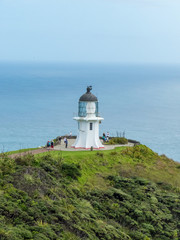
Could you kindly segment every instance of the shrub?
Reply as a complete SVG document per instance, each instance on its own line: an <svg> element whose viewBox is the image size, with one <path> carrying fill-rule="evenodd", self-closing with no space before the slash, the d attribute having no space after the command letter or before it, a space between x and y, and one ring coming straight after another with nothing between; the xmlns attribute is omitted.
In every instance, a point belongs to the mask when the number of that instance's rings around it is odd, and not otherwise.
<svg viewBox="0 0 180 240"><path fill-rule="evenodd" d="M113 155L111 156L116 155L119 154L115 151L112 151L111 153L110 151L110 155Z"/></svg>
<svg viewBox="0 0 180 240"><path fill-rule="evenodd" d="M35 159L34 155L30 154L28 154L24 156L19 156L16 158L15 159L16 164L18 165L25 166L29 166L33 164L35 160Z"/></svg>
<svg viewBox="0 0 180 240"><path fill-rule="evenodd" d="M133 147L127 147L122 150L121 154L127 157L128 156L134 159L143 161L148 161L146 160L154 162L157 161L158 157L159 157L157 153L154 152L149 148L144 145L137 145Z"/></svg>
<svg viewBox="0 0 180 240"><path fill-rule="evenodd" d="M107 143L110 144L127 144L128 142L128 140L126 138L122 137L117 137L110 139L111 140Z"/></svg>
<svg viewBox="0 0 180 240"><path fill-rule="evenodd" d="M104 154L101 152L97 152L96 155L100 157L104 157Z"/></svg>
<svg viewBox="0 0 180 240"><path fill-rule="evenodd" d="M15 162L14 160L7 157L8 156L3 156L5 157L0 158L0 177L2 177L6 175L8 175L14 172Z"/></svg>
<svg viewBox="0 0 180 240"><path fill-rule="evenodd" d="M66 176L73 178L71 179L76 179L80 176L81 176L80 166L79 164L69 163L63 163L61 167L62 171L62 173Z"/></svg>

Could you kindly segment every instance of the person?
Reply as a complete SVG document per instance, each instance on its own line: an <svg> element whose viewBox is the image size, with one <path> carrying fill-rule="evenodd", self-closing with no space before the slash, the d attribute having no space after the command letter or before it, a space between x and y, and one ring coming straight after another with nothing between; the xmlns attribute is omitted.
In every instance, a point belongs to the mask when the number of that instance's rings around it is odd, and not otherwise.
<svg viewBox="0 0 180 240"><path fill-rule="evenodd" d="M109 142L109 133L108 131L106 137L107 135L107 142Z"/></svg>
<svg viewBox="0 0 180 240"><path fill-rule="evenodd" d="M60 135L59 139L59 143L61 146L61 142L62 138Z"/></svg>
<svg viewBox="0 0 180 240"><path fill-rule="evenodd" d="M103 133L103 138L102 136L103 142L104 142L108 141L107 140L105 133Z"/></svg>
<svg viewBox="0 0 180 240"><path fill-rule="evenodd" d="M51 144L51 148L54 148L54 143L52 139Z"/></svg>
<svg viewBox="0 0 180 240"><path fill-rule="evenodd" d="M50 146L50 141L48 141L47 144L47 148L51 147Z"/></svg>
<svg viewBox="0 0 180 240"><path fill-rule="evenodd" d="M68 145L68 140L66 138L66 149Z"/></svg>
<svg viewBox="0 0 180 240"><path fill-rule="evenodd" d="M70 132L69 136L71 139L72 135L72 132Z"/></svg>
<svg viewBox="0 0 180 240"><path fill-rule="evenodd" d="M66 137L64 139L65 147L66 149L68 145L68 141Z"/></svg>

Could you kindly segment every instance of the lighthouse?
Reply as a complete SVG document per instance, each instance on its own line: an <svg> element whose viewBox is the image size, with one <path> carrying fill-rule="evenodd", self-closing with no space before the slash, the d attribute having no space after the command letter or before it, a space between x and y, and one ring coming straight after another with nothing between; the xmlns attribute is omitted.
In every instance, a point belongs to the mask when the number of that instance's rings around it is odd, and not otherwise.
<svg viewBox="0 0 180 240"><path fill-rule="evenodd" d="M93 86L88 86L87 88L87 92L80 97L78 107L78 117L76 117L72 118L78 122L78 134L77 138L75 142L72 146L76 149L80 148L87 149L93 148L96 149L104 148L99 138L99 123L103 120L105 120L103 118L99 117L98 108L98 100L96 96L95 96L91 93L92 87Z"/></svg>

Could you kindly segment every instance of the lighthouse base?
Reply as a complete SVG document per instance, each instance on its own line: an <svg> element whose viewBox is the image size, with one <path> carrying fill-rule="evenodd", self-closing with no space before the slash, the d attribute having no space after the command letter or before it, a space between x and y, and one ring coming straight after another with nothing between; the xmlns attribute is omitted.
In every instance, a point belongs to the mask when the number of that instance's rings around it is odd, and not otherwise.
<svg viewBox="0 0 180 240"><path fill-rule="evenodd" d="M72 147L76 149L87 149L87 150L92 148L95 149L100 149L104 148L104 147L101 142L100 139L96 139L96 141L92 141L94 140L89 138L88 139L84 139L84 142L82 136L78 136L75 142L71 147Z"/></svg>
<svg viewBox="0 0 180 240"><path fill-rule="evenodd" d="M91 148L88 148L78 147L70 146L75 149L79 149L90 150ZM93 146L93 149L97 150L102 149L104 149L104 145L103 147L95 148Z"/></svg>
<svg viewBox="0 0 180 240"><path fill-rule="evenodd" d="M81 118L80 120L78 117L77 121L78 120L79 131L78 136L75 142L72 146L73 148L78 149L91 149L91 148L95 149L99 149L104 148L99 138L99 118L90 119L90 120L86 118L85 120Z"/></svg>

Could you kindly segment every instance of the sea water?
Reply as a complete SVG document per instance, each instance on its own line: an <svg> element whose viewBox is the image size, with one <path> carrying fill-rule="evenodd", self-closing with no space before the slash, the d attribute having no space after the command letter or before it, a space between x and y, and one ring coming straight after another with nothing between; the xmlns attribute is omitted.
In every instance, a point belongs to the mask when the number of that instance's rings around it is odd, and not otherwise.
<svg viewBox="0 0 180 240"><path fill-rule="evenodd" d="M160 154L165 154L176 161L180 161L180 66L171 66L100 64L92 64L32 63L0 63L0 151L6 151L41 146L46 144L47 140L51 140L57 136L71 133L77 135L77 123L73 120L73 116L77 115L79 97L86 92L86 88L89 84L93 86L92 93L98 97L100 114L104 119L100 126L100 134L109 131L111 136L122 136L124 131L126 138L138 140Z"/></svg>

